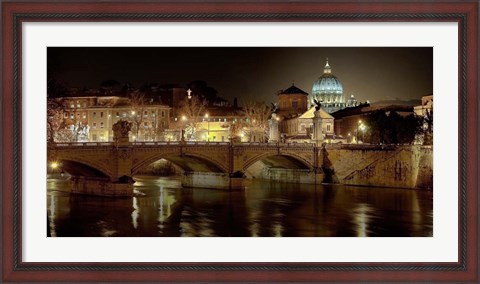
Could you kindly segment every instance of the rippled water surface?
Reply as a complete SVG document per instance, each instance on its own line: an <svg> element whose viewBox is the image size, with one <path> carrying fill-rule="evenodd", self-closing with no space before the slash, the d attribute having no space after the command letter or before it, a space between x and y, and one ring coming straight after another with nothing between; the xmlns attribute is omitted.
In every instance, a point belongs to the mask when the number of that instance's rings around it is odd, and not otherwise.
<svg viewBox="0 0 480 284"><path fill-rule="evenodd" d="M219 236L224 237L231 236L242 237L253 236L324 237L339 236L343 237L374 236L433 236L433 211L432 192L403 189L358 187L345 186L282 184L256 180L247 182L248 187L245 191L235 192L197 188L181 188L180 181L174 178L138 177L133 198L111 198L75 195L70 195L63 181L56 179L48 179L48 222L50 235L58 237L86 236L123 237L138 237Z"/></svg>

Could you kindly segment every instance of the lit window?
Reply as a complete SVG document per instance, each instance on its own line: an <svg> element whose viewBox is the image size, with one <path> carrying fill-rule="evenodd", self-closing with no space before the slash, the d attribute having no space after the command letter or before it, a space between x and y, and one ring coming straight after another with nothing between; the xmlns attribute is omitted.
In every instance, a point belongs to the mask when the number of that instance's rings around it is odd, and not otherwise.
<svg viewBox="0 0 480 284"><path fill-rule="evenodd" d="M119 112L116 112L116 116L118 119L119 115Z"/></svg>
<svg viewBox="0 0 480 284"><path fill-rule="evenodd" d="M104 128L104 123L102 121L100 124L101 129L102 128Z"/></svg>
<svg viewBox="0 0 480 284"><path fill-rule="evenodd" d="M144 115L145 117L148 116L148 112L146 111L144 111Z"/></svg>
<svg viewBox="0 0 480 284"><path fill-rule="evenodd" d="M70 107L73 108L76 106L73 104L71 104Z"/></svg>
<svg viewBox="0 0 480 284"><path fill-rule="evenodd" d="M95 121L93 124L93 128L96 128L97 124Z"/></svg>
<svg viewBox="0 0 480 284"><path fill-rule="evenodd" d="M74 119L74 115L73 112L70 116L71 119Z"/></svg>
<svg viewBox="0 0 480 284"><path fill-rule="evenodd" d="M84 112L83 111L82 116L85 120L86 116L86 113Z"/></svg>
<svg viewBox="0 0 480 284"><path fill-rule="evenodd" d="M65 112L64 114L64 118L68 118L68 112Z"/></svg>
<svg viewBox="0 0 480 284"><path fill-rule="evenodd" d="M126 116L126 112L123 112L122 115L123 118L127 117Z"/></svg>

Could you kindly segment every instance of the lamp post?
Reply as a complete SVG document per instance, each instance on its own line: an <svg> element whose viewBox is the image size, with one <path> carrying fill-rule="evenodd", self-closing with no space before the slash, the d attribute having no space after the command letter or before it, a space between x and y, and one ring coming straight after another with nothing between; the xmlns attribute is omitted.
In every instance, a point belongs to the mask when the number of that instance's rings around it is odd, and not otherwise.
<svg viewBox="0 0 480 284"><path fill-rule="evenodd" d="M207 132L207 140L209 143L210 138L209 133L210 129L209 124L209 114L207 113L206 112L205 117L207 120L207 129L208 127Z"/></svg>
<svg viewBox="0 0 480 284"><path fill-rule="evenodd" d="M362 125L362 121L360 120L359 120L357 125L356 132L356 138L355 136L356 140L356 144L358 144L358 130L360 125Z"/></svg>
<svg viewBox="0 0 480 284"><path fill-rule="evenodd" d="M362 132L362 143L364 143L364 135L366 127L363 123L361 126L360 124L360 129Z"/></svg>
<svg viewBox="0 0 480 284"><path fill-rule="evenodd" d="M184 136L186 129L186 125L187 117L184 115L182 115L181 120L182 118L183 125L181 135L181 140L182 142L185 141L185 134Z"/></svg>

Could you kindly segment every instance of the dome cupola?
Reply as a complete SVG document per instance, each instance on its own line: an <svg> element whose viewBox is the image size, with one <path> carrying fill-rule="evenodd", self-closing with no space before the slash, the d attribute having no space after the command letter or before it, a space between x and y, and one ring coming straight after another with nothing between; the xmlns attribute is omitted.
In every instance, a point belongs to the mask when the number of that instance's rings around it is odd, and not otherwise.
<svg viewBox="0 0 480 284"><path fill-rule="evenodd" d="M327 112L331 113L341 109L345 108L345 99L343 93L343 87L341 83L336 76L332 74L332 70L330 66L327 58L323 74L314 82L311 95L309 97L309 101L312 105L315 99L316 100L320 101Z"/></svg>

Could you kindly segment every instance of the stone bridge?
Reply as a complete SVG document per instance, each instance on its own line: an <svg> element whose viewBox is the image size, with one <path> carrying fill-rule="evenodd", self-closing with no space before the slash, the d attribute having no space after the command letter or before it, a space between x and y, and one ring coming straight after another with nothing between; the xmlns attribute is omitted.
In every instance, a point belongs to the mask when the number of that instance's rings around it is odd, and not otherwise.
<svg viewBox="0 0 480 284"><path fill-rule="evenodd" d="M263 143L241 143L207 142L134 142L126 143L117 146L111 142L84 142L80 143L49 143L48 148L48 163L58 163L62 170L74 176L75 186L80 193L88 188L96 188L101 187L102 195L129 195L131 191L131 178L143 168L160 159L166 159L183 169L184 173L183 184L187 186L214 187L234 189L242 187L242 176L249 167L259 161L271 166L279 168L300 169L316 172L318 171L318 154L319 148L311 144ZM99 192L89 192L95 195Z"/></svg>
<svg viewBox="0 0 480 284"><path fill-rule="evenodd" d="M366 145L346 144L328 144L318 147L312 144L260 143L189 142L129 142L116 145L110 142L100 143L84 142L86 143L56 143L48 144L48 164L56 163L64 171L72 175L72 192L111 196L128 196L133 194L133 176L149 165L158 160L165 159L183 169L182 186L193 187L231 189L243 189L244 174L276 181L317 184L322 182L355 185L414 188L433 188L433 154L431 146Z"/></svg>

